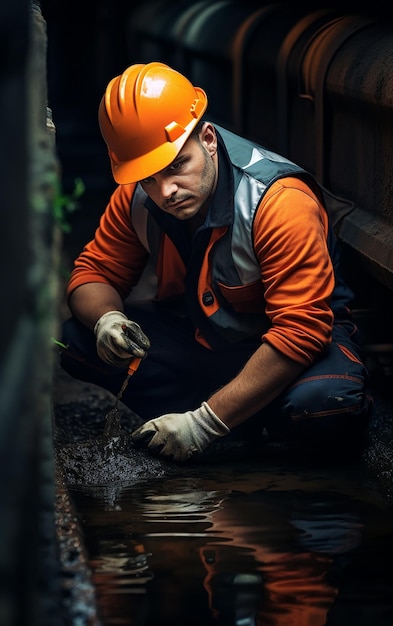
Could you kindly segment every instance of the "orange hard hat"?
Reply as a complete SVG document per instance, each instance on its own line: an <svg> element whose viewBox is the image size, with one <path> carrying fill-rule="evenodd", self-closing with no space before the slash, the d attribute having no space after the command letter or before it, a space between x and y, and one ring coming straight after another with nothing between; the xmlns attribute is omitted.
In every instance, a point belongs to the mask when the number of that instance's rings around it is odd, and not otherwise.
<svg viewBox="0 0 393 626"><path fill-rule="evenodd" d="M147 64L135 64L126 69L122 75L116 77L109 82L99 107L99 123L102 135L108 147L112 170L115 181L121 185L142 180L165 168L174 160L207 108L207 96L201 88L195 87L180 73L160 62L152 62Z"/></svg>

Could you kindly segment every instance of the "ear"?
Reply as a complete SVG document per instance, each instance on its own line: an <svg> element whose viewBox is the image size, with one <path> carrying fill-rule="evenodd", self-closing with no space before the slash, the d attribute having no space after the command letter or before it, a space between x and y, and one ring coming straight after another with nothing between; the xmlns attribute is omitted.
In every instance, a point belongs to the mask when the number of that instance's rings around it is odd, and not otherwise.
<svg viewBox="0 0 393 626"><path fill-rule="evenodd" d="M209 122L205 122L202 127L200 134L200 140L202 144L212 158L217 152L217 136L213 125Z"/></svg>

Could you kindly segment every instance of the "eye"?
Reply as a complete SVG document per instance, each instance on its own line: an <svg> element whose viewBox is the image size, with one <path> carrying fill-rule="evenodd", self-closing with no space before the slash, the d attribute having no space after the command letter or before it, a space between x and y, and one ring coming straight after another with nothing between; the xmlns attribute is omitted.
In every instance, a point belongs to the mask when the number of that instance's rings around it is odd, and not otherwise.
<svg viewBox="0 0 393 626"><path fill-rule="evenodd" d="M142 185L149 185L152 181L153 180L152 177L148 177L148 178L143 179L138 182Z"/></svg>
<svg viewBox="0 0 393 626"><path fill-rule="evenodd" d="M172 172L176 172L180 170L183 164L183 161L177 161L173 163L168 167L168 170Z"/></svg>

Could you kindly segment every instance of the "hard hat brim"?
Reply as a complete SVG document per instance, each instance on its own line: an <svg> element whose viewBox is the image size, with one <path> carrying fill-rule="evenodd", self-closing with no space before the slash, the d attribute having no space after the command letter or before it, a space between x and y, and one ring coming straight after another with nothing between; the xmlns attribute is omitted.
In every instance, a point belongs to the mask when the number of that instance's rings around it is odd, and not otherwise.
<svg viewBox="0 0 393 626"><path fill-rule="evenodd" d="M133 159L132 161L116 162L111 158L112 173L115 181L119 184L123 184L136 183L151 176L165 168L174 160L186 141L188 137L184 138L182 135L182 141L169 142L160 146L138 158Z"/></svg>

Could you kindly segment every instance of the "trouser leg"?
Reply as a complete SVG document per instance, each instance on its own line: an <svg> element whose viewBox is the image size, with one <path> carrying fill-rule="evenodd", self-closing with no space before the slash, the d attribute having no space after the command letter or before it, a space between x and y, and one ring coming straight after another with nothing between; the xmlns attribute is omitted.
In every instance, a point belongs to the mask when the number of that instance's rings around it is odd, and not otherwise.
<svg viewBox="0 0 393 626"><path fill-rule="evenodd" d="M360 356L357 345L352 342L345 328L336 327L334 330L332 343L323 357L314 364L292 384L288 390L270 406L266 412L266 423L269 434L274 439L286 439L314 443L327 443L333 440L341 441L355 440L366 431L372 411L373 401L366 389L368 375L367 370Z"/></svg>

